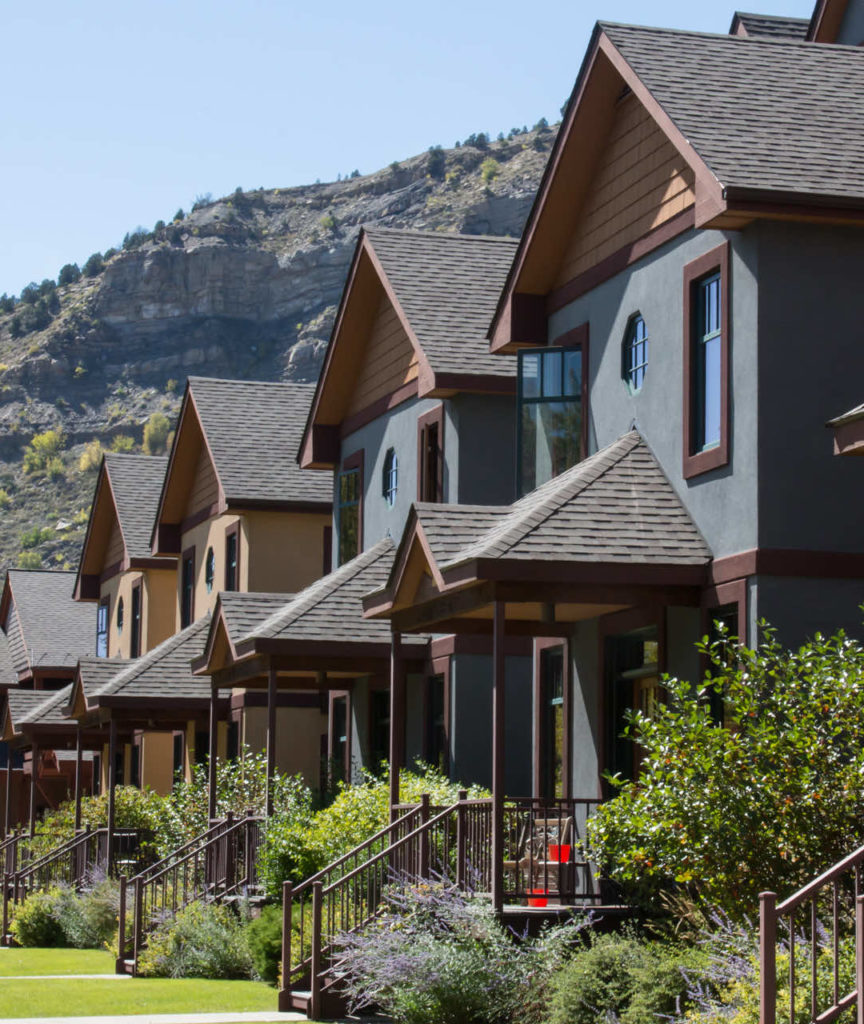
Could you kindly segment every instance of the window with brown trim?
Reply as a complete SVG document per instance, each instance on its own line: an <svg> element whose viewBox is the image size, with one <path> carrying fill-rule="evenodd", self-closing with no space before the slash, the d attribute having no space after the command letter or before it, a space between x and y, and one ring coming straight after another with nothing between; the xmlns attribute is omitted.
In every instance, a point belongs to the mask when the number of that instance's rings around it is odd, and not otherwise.
<svg viewBox="0 0 864 1024"><path fill-rule="evenodd" d="M683 476L689 478L725 465L729 462L729 359L731 326L730 309L729 243L727 242L686 265L684 269L684 345Z"/></svg>
<svg viewBox="0 0 864 1024"><path fill-rule="evenodd" d="M518 389L517 450L519 495L525 494L580 462L587 453L587 418L588 384L587 379L588 325L584 324L556 338L551 347L520 351L518 363Z"/></svg>
<svg viewBox="0 0 864 1024"><path fill-rule="evenodd" d="M344 564L358 555L362 549L363 456L363 451L359 450L344 460L341 472L337 476L336 526L338 541L338 565Z"/></svg>
<svg viewBox="0 0 864 1024"><path fill-rule="evenodd" d="M418 417L418 500L428 502L444 502L444 408L443 403L432 410Z"/></svg>
<svg viewBox="0 0 864 1024"><path fill-rule="evenodd" d="M106 596L100 600L97 611L96 648L96 655L103 658L108 656L109 628L109 607L110 599Z"/></svg>
<svg viewBox="0 0 864 1024"><path fill-rule="evenodd" d="M226 529L226 540L225 571L224 590L229 591L237 591L239 587L239 521Z"/></svg>
<svg viewBox="0 0 864 1024"><path fill-rule="evenodd" d="M142 603L142 584L140 580L133 585L131 592L130 650L130 658L138 658L141 653Z"/></svg>
<svg viewBox="0 0 864 1024"><path fill-rule="evenodd" d="M390 695L389 690L371 690L369 696L369 754L368 769L374 773L381 771L383 763L389 760L390 720Z"/></svg>
<svg viewBox="0 0 864 1024"><path fill-rule="evenodd" d="M350 694L346 691L339 692L331 691L329 697L329 723L327 741L327 783L334 788L338 783L350 780L351 737Z"/></svg>
<svg viewBox="0 0 864 1024"><path fill-rule="evenodd" d="M570 751L571 745L570 696L567 642L557 638L543 638L535 640L534 649L534 795L546 799L563 798L570 796Z"/></svg>
<svg viewBox="0 0 864 1024"><path fill-rule="evenodd" d="M189 626L194 620L195 561L195 547L183 551L181 570L181 629Z"/></svg>
<svg viewBox="0 0 864 1024"><path fill-rule="evenodd" d="M449 775L449 742L447 686L448 682L446 673L438 673L426 678L424 701L424 726L423 757L425 762L436 768L444 775Z"/></svg>

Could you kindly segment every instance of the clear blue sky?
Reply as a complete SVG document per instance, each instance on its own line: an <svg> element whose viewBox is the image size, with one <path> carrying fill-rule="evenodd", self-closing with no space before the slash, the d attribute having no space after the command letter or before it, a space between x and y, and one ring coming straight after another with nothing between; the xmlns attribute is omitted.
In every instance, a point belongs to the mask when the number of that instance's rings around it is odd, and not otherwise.
<svg viewBox="0 0 864 1024"><path fill-rule="evenodd" d="M603 0L437 0L430 2L379 0L249 0L245 3L223 0L45 0L34 4L0 0L3 47L0 69L0 292L18 293L27 282L57 275L61 265L118 244L128 230L171 218L178 206L188 210L197 194L222 195L235 188L280 187L331 180L356 168L366 173L440 143L447 146L473 132L492 132L557 117L575 79L594 21L600 19L725 33L735 8L734 2ZM744 0L745 9L809 18L813 0Z"/></svg>

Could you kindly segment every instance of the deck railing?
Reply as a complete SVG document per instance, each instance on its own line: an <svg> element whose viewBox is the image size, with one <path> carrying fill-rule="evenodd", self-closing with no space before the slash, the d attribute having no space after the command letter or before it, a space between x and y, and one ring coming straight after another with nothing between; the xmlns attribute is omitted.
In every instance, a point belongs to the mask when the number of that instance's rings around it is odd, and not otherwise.
<svg viewBox="0 0 864 1024"><path fill-rule="evenodd" d="M257 857L262 838L261 819L250 812L237 819L230 814L159 861L147 867L132 878L120 877L120 887L118 971L135 970L148 933L168 915L173 916L182 908L198 900L223 900L235 896L255 896L258 891ZM127 930L127 919L132 925Z"/></svg>
<svg viewBox="0 0 864 1024"><path fill-rule="evenodd" d="M444 877L475 892L490 893L492 886L492 800L468 799L464 790L456 802L444 808L432 807L426 795L416 807L398 807L404 814L374 837L296 887L287 881L283 887L282 988L279 999L280 1010L290 1010L293 992L308 991L308 1014L316 1020L322 1012L322 1001L338 986L339 974L335 940L341 934L362 928L378 915L385 891L389 886L405 887L423 878ZM506 800L505 809L504 868L515 866L507 898L540 900L534 890L543 884L544 902L574 903L577 899L596 899L592 881L577 875L577 851L584 861L584 847L574 837L584 835L584 823L598 801L593 800ZM556 859L550 863L545 841L564 835L571 837L565 860L560 860L562 843L556 844ZM542 851L536 831L542 829Z"/></svg>
<svg viewBox="0 0 864 1024"><path fill-rule="evenodd" d="M7 874L14 874L18 867L20 852L27 833L23 827L10 832L0 843L0 875Z"/></svg>
<svg viewBox="0 0 864 1024"><path fill-rule="evenodd" d="M830 1024L846 1011L858 1005L858 1024L862 1022L864 1006L859 996L864 990L864 896L861 888L864 847L861 847L782 902L777 903L777 894L771 891L760 893L760 1024L776 1024L778 998L777 963L778 934L782 928L789 958L787 988L790 1024L800 1021L802 1010L811 1024ZM855 935L855 988L842 992L839 958L841 940ZM803 979L798 975L801 960L807 961ZM827 958L819 955L827 944L830 954Z"/></svg>

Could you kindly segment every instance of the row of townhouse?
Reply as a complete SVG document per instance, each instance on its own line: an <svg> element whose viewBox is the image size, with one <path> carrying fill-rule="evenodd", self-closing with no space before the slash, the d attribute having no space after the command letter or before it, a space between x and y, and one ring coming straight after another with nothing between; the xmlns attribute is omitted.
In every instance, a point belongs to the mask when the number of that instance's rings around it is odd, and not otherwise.
<svg viewBox="0 0 864 1024"><path fill-rule="evenodd" d="M400 766L420 759L493 790L493 896L503 901L502 808L513 797L590 803L604 796L603 772L634 772L633 746L620 738L624 711L662 700L662 672L695 679L703 672L694 644L718 619L751 644L764 617L790 645L817 630L859 632L864 561L859 525L864 478L853 460L834 457L825 423L860 400L864 353L860 308L864 190L864 0L819 0L810 21L737 13L728 36L598 23L521 240L377 229L361 231L317 386L190 379L168 460L108 455L100 473L78 575L9 572L0 609L0 671L7 686L3 739L28 757L33 779L70 763L60 747L77 748L72 772L82 790L89 747L93 785L148 784L163 791L196 760L235 756L245 746L267 750L269 768L302 772L313 787L389 761L394 805ZM838 452L860 453L863 412L833 419ZM22 813L14 806L15 754L7 770L6 826ZM31 823L46 793L30 788ZM32 691L62 686L63 694L40 700Z"/></svg>

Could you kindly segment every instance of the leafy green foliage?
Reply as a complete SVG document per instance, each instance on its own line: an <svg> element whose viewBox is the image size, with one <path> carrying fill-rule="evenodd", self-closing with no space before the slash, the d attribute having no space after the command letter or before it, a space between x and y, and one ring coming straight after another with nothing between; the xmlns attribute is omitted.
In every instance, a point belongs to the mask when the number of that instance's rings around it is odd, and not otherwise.
<svg viewBox="0 0 864 1024"><path fill-rule="evenodd" d="M157 455L165 451L168 437L171 431L171 423L167 416L159 412L153 412L144 427L143 436L143 451L149 455Z"/></svg>
<svg viewBox="0 0 864 1024"><path fill-rule="evenodd" d="M79 893L69 888L57 886L33 893L15 909L11 928L17 944L27 947L47 947L70 946L78 948L101 948L112 936L117 927L117 918L119 907L119 887L112 880L104 880Z"/></svg>
<svg viewBox="0 0 864 1024"><path fill-rule="evenodd" d="M176 917L167 920L150 935L147 946L139 960L138 973L145 977L200 978L251 978L253 968L244 927L237 917L226 906L204 903L193 903L179 911Z"/></svg>
<svg viewBox="0 0 864 1024"><path fill-rule="evenodd" d="M6 313L10 313L14 311L16 303L15 298L4 292L0 297L0 312Z"/></svg>
<svg viewBox="0 0 864 1024"><path fill-rule="evenodd" d="M444 180L446 169L446 154L442 147L439 145L430 147L428 151L427 164L427 173L429 177L435 180Z"/></svg>
<svg viewBox="0 0 864 1024"><path fill-rule="evenodd" d="M65 445L65 438L61 430L50 429L42 433L35 435L24 451L23 464L24 473L35 474L45 472L51 468L52 462L57 460Z"/></svg>
<svg viewBox="0 0 864 1024"><path fill-rule="evenodd" d="M624 888L627 899L650 904L660 890L686 885L699 897L735 916L754 912L761 889L790 893L864 840L864 750L859 740L864 731L864 648L840 632L827 640L819 635L796 651L785 651L765 626L765 640L755 649L734 646L724 638L699 647L710 658L712 674L698 690L677 679L665 680L669 702L658 706L652 718L638 711L630 715L629 733L644 753L638 782L618 782L618 797L602 806L589 827L594 856ZM725 727L714 720L711 709L711 695L724 706Z"/></svg>
<svg viewBox="0 0 864 1024"><path fill-rule="evenodd" d="M79 471L83 473L97 470L101 464L102 459L104 455L104 449L100 441L95 438L86 445L78 464Z"/></svg>
<svg viewBox="0 0 864 1024"><path fill-rule="evenodd" d="M104 268L103 258L101 253L95 252L86 260L82 269L83 276L92 277L97 276Z"/></svg>
<svg viewBox="0 0 864 1024"><path fill-rule="evenodd" d="M256 974L264 981L274 985L278 980L282 948L282 910L280 906L271 904L263 907L260 915L249 922L246 929L246 939Z"/></svg>
<svg viewBox="0 0 864 1024"><path fill-rule="evenodd" d="M62 286L68 285L77 282L81 276L81 271L76 262L69 264L65 264L61 269L58 276L58 284Z"/></svg>
<svg viewBox="0 0 864 1024"><path fill-rule="evenodd" d="M657 942L647 943L632 935L622 934L592 935L591 945L578 953L562 968L553 981L549 1024L594 1024L598 1020L619 1020L624 1024L657 1024L658 1020L672 1018L687 1005L690 985L688 975L704 958L698 952Z"/></svg>
<svg viewBox="0 0 864 1024"><path fill-rule="evenodd" d="M113 437L110 446L112 452L127 454L133 452L135 445L135 441L133 437L129 435L119 434Z"/></svg>
<svg viewBox="0 0 864 1024"><path fill-rule="evenodd" d="M19 553L17 560L17 567L23 569L28 569L30 570L42 568L42 560L40 555L35 550L26 550Z"/></svg>
<svg viewBox="0 0 864 1024"><path fill-rule="evenodd" d="M298 813L299 808L293 807L287 812L277 812L268 824L267 835L259 856L259 876L269 896L280 900L283 879L298 883L372 836L389 823L389 785L387 780L369 776L362 784L342 785L331 805L315 813ZM432 806L446 806L457 801L459 788L434 768L426 768L421 774L403 770L400 774L400 802L417 803L423 793L429 793ZM489 795L479 787L473 787L469 792L472 798Z"/></svg>
<svg viewBox="0 0 864 1024"><path fill-rule="evenodd" d="M500 174L500 165L496 159L492 156L485 158L481 165L481 177L484 183L488 185Z"/></svg>
<svg viewBox="0 0 864 1024"><path fill-rule="evenodd" d="M21 547L26 550L37 547L40 544L53 538L54 532L51 528L35 526L21 534L20 541Z"/></svg>
<svg viewBox="0 0 864 1024"><path fill-rule="evenodd" d="M16 942L22 946L50 947L67 945L66 938L62 922L64 907L72 897L70 890L56 887L35 892L16 908L11 924L11 932Z"/></svg>

